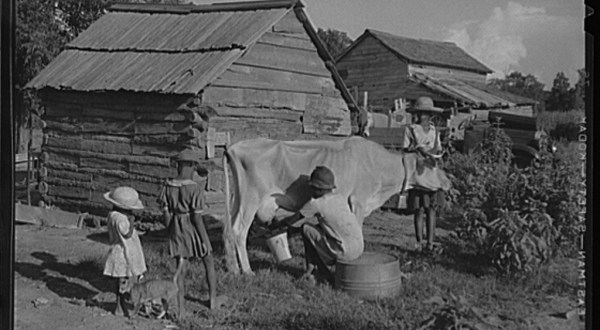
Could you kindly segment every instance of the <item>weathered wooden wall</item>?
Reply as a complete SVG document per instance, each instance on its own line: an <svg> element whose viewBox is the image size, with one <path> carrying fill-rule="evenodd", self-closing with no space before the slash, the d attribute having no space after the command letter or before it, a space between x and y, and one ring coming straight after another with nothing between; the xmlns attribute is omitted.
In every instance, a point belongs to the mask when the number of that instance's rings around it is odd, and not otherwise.
<svg viewBox="0 0 600 330"><path fill-rule="evenodd" d="M240 58L202 92L202 108L211 114L208 126L207 144L214 145L214 151L207 156L217 164L221 164L226 144L250 138L262 137L280 140L315 139L332 139L349 136L351 132L350 112L334 82L332 75L319 55L315 46L294 12L290 12L267 32ZM216 207L224 207L224 188L221 181L224 175L221 167L210 174L207 188Z"/></svg>
<svg viewBox="0 0 600 330"><path fill-rule="evenodd" d="M45 109L44 119L45 123L42 156L44 177L40 188L46 200L61 207L104 215L109 206L102 195L117 186L128 185L139 191L142 201L151 209L156 210L156 198L163 180L176 174L169 158L186 146L194 146L203 152L205 135L198 119L192 112L178 109L189 97L174 96L140 95L133 93L91 93L45 90L41 95Z"/></svg>
<svg viewBox="0 0 600 330"><path fill-rule="evenodd" d="M394 54L379 41L371 36L367 36L364 40L343 57L340 61L336 63L336 67L344 79L345 84L351 89L358 87L359 99L366 90L369 96L369 104L375 108L388 109L393 107L395 98L399 98L398 88L407 84L407 63L403 61Z"/></svg>
<svg viewBox="0 0 600 330"><path fill-rule="evenodd" d="M453 106L453 100L447 97L434 92L422 85L410 80L409 76L415 73L421 73L440 78L451 78L480 83L485 83L486 75L458 69L445 68L428 65L421 65L409 64L401 59L389 49L372 36L367 36L336 64L339 71L349 89L356 90L360 101L364 92L368 92L368 102L371 109L375 111L384 111L394 108L394 99L403 98L409 100L414 100L421 96L431 97L438 105Z"/></svg>

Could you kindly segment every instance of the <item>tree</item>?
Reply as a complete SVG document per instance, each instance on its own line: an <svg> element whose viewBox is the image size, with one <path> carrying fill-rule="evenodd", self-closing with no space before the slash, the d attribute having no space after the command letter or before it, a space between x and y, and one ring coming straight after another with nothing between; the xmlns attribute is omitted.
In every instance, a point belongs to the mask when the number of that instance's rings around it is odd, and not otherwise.
<svg viewBox="0 0 600 330"><path fill-rule="evenodd" d="M331 55L335 59L339 55L353 42L351 38L349 38L346 32L339 31L334 29L329 29L325 30L321 28L318 28L317 34Z"/></svg>
<svg viewBox="0 0 600 330"><path fill-rule="evenodd" d="M512 72L503 79L492 79L489 84L500 89L500 90L532 99L540 102L544 101L544 84L538 81L536 77L530 74L524 75L522 73L514 71L516 72Z"/></svg>
<svg viewBox="0 0 600 330"><path fill-rule="evenodd" d="M585 90L587 82L587 78L588 74L585 69L578 69L579 78L572 90L573 98L573 104L572 108L575 109L581 110L585 108Z"/></svg>
<svg viewBox="0 0 600 330"><path fill-rule="evenodd" d="M574 89L571 90L569 80L563 72L558 72L553 82L553 85L548 96L546 103L546 108L551 111L568 111L573 109L574 103Z"/></svg>

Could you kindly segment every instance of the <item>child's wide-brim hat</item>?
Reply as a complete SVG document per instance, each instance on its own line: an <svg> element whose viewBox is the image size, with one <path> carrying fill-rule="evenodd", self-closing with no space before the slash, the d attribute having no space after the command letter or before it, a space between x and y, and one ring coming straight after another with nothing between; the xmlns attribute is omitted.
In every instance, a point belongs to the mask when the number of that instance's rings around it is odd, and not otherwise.
<svg viewBox="0 0 600 330"><path fill-rule="evenodd" d="M444 112L443 108L435 107L432 99L428 97L419 97L411 108L407 109L407 112L412 113L420 112L435 113L440 114Z"/></svg>
<svg viewBox="0 0 600 330"><path fill-rule="evenodd" d="M198 163L200 162L200 156L199 152L196 151L191 149L185 149L176 155L173 159L176 161L186 161Z"/></svg>
<svg viewBox="0 0 600 330"><path fill-rule="evenodd" d="M104 194L104 198L111 203L116 206L123 209L132 210L137 210L144 209L143 202L139 199L139 195L135 189L128 187L120 187Z"/></svg>

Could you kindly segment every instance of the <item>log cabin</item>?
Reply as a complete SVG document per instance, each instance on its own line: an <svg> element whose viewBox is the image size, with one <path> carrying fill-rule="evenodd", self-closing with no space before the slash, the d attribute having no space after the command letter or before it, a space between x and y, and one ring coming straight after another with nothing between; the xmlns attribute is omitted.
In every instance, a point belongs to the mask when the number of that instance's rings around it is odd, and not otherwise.
<svg viewBox="0 0 600 330"><path fill-rule="evenodd" d="M103 199L103 193L118 186L126 185L137 189L149 213L158 213L156 201L162 181L177 174L170 158L184 148L194 148L203 155L197 179L205 188L208 213L219 219L224 213L224 184L223 157L226 146L244 139L262 137L284 140L303 139L333 139L347 137L354 132L350 117L358 110L336 69L333 60L319 39L302 3L296 0L189 5L117 4L65 47L63 51L26 86L36 91L44 108L44 137L42 147L42 178L38 188L46 202L64 209L105 216L110 205Z"/></svg>

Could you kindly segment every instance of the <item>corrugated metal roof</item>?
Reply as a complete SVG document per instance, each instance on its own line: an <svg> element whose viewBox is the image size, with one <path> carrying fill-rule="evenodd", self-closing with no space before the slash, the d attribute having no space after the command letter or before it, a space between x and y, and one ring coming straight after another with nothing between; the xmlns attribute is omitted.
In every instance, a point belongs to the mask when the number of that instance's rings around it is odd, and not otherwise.
<svg viewBox="0 0 600 330"><path fill-rule="evenodd" d="M116 52L103 52L72 50L67 50L58 55L34 80L29 83L28 87L40 89L47 86L59 89L69 89L83 91L118 90L186 94L194 94L198 92L218 75L221 67L227 68L242 52L239 48L225 52L185 53Z"/></svg>
<svg viewBox="0 0 600 330"><path fill-rule="evenodd" d="M129 12L118 12L106 14L93 24L77 38L66 46L70 49L86 49L116 51L182 52L214 50L245 46L287 13L288 9L263 10L262 11L232 12L192 13L186 15L174 14L152 14Z"/></svg>
<svg viewBox="0 0 600 330"><path fill-rule="evenodd" d="M38 89L48 87L86 91L119 90L166 93L196 94L221 73L267 30L292 9L276 7L262 10L232 11L190 11L184 14L131 12L109 12L95 22L77 38L25 87Z"/></svg>
<svg viewBox="0 0 600 330"><path fill-rule="evenodd" d="M478 107L489 108L513 106L517 104L535 104L535 101L524 98L504 92L496 93L489 90L491 87L481 84L471 83L455 79L444 78L444 79L435 78L422 74L415 74L410 78L416 81L435 91L451 97L464 103L474 105ZM514 102L517 98L520 102ZM531 102L523 102L528 100Z"/></svg>
<svg viewBox="0 0 600 330"><path fill-rule="evenodd" d="M454 43L402 37L387 33L370 29L367 29L363 35L371 35L379 40L385 45L400 56L405 58L413 63L429 64L457 68L484 73L489 73L493 72L492 70L474 58Z"/></svg>

